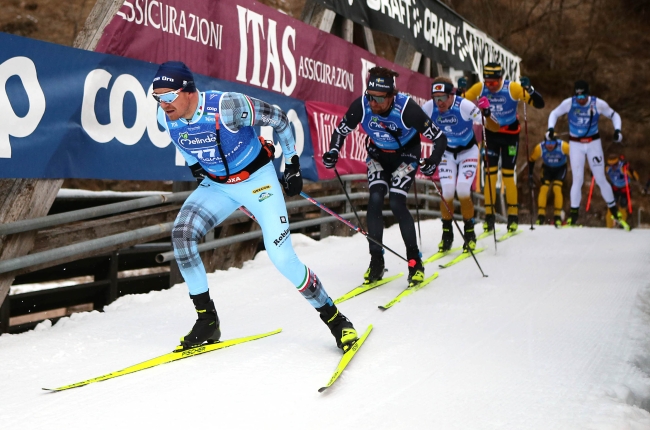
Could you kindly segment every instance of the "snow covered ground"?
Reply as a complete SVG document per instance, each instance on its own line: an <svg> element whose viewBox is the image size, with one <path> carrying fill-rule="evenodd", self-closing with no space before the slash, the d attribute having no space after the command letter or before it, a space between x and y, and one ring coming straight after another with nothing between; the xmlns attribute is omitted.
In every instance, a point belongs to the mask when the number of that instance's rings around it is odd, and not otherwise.
<svg viewBox="0 0 650 430"><path fill-rule="evenodd" d="M242 268L217 272L209 276L225 339L283 328L278 335L64 392L47 394L41 387L57 387L115 371L171 350L194 323L195 315L184 284L166 291L121 298L101 312L76 314L53 325L45 322L29 333L0 336L0 428L5 429L177 429L181 427L235 429L599 429L650 429L650 230L561 229L538 227L534 232L523 226L525 232L499 245L496 255L491 238L479 243L489 248L477 257L489 278L482 278L472 259L440 271L440 278L383 313L376 307L391 300L404 286L403 278L339 305L360 331L373 324L374 332L336 384L322 395L316 390L328 381L341 354L317 314L273 267L264 251ZM291 236L299 257L318 273L331 296L336 298L358 284L368 263L366 240L360 235L350 238L331 237L319 242L298 234ZM425 256L434 252L442 230L439 219L422 223ZM395 250L404 249L396 225L385 232L384 241ZM388 274L404 270L405 263L387 253Z"/></svg>

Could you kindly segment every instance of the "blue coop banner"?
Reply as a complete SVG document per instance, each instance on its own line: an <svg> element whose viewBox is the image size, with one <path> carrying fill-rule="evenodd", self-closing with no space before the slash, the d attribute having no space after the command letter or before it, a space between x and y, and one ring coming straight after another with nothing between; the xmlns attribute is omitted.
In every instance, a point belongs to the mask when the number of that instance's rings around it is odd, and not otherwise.
<svg viewBox="0 0 650 430"><path fill-rule="evenodd" d="M0 33L0 115L0 178L77 178L131 180L193 180L184 160L156 121L157 104L151 96L151 81L157 69L157 64L116 56L81 50ZM198 89L242 92L278 106L284 110L291 122L305 179L318 181L304 101L253 87L195 74ZM273 138L273 129L262 126L257 132L268 139ZM283 161L280 148L276 144L276 167L280 170Z"/></svg>

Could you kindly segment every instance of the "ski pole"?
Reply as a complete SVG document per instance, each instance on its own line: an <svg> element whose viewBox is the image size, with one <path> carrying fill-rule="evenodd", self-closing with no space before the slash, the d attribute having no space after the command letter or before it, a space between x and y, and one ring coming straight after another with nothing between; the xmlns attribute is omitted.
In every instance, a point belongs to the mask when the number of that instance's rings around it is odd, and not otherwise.
<svg viewBox="0 0 650 430"><path fill-rule="evenodd" d="M414 176L414 193L416 201L416 213L418 229L419 243L419 247L422 248L421 232L420 225L419 204L417 192L417 186L416 179Z"/></svg>
<svg viewBox="0 0 650 430"><path fill-rule="evenodd" d="M486 137L485 124L485 117L482 112L482 124L483 144L485 149L484 154L484 158L488 181L489 192L492 209L492 213L494 216L496 222L496 208L495 201L492 194L491 178L490 171L489 160L487 152L488 152ZM497 227L493 226L495 253L497 252L497 247L496 228Z"/></svg>
<svg viewBox="0 0 650 430"><path fill-rule="evenodd" d="M473 251L469 246L467 240L466 240L463 232L460 227L458 223L452 216L452 220L458 230L463 238L467 250L469 251L477 265L483 277L487 277L483 271L480 265L477 260ZM438 187L434 181L432 182L436 191L440 196L443 203L447 209L448 213L452 214L452 213L443 195Z"/></svg>
<svg viewBox="0 0 650 430"><path fill-rule="evenodd" d="M328 208L305 193L301 191L300 195L304 198L312 203L321 209L345 224L353 230L358 232L363 235L369 240L380 246L385 249L397 256L408 263L408 260L385 245L369 236L370 235L359 227L342 218L340 215Z"/></svg>
<svg viewBox="0 0 650 430"><path fill-rule="evenodd" d="M354 205L351 200L348 193L343 181L336 168L337 167L333 167L334 171L339 181L348 201L350 204L356 217L360 227L363 228L363 225Z"/></svg>
<svg viewBox="0 0 650 430"><path fill-rule="evenodd" d="M591 181L590 189L589 191L587 203L586 207L586 211L589 211L590 206L591 202L592 195L594 187L595 180L594 176L592 176Z"/></svg>
<svg viewBox="0 0 650 430"><path fill-rule="evenodd" d="M528 130L527 123L527 115L526 102L524 99L523 109L524 115L525 131L525 135L526 157L528 161L530 159L529 152ZM531 187L530 192L531 200L530 205L531 203L530 210L530 217L531 223L530 230L534 230L533 222L534 204L534 187ZM529 175L532 175L532 172L529 171Z"/></svg>

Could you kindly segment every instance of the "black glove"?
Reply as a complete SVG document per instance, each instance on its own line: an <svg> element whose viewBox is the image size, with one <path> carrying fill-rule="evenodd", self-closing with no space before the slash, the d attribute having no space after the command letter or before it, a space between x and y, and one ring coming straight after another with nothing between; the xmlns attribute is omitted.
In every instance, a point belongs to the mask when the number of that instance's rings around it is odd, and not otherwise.
<svg viewBox="0 0 650 430"><path fill-rule="evenodd" d="M613 142L616 143L622 143L623 136L622 135L621 130L617 129L614 132L613 138Z"/></svg>
<svg viewBox="0 0 650 430"><path fill-rule="evenodd" d="M300 170L299 159L298 155L294 155L291 159L291 164L285 164L285 169L283 179L283 187L287 196L294 196L299 194L302 190L303 183L301 174Z"/></svg>
<svg viewBox="0 0 650 430"><path fill-rule="evenodd" d="M420 159L420 170L423 174L427 176L431 176L434 174L437 167L437 164L433 161L431 157L427 158L424 158Z"/></svg>
<svg viewBox="0 0 650 430"><path fill-rule="evenodd" d="M525 89L528 94L532 94L534 92L534 88L532 86L530 82L530 79L526 77L521 77L520 80L521 86Z"/></svg>
<svg viewBox="0 0 650 430"><path fill-rule="evenodd" d="M192 174L196 179L199 184L203 181L204 178L208 177L208 174L198 162L188 167L191 169Z"/></svg>
<svg viewBox="0 0 650 430"><path fill-rule="evenodd" d="M337 149L333 149L329 151L324 153L322 157L323 162L324 166L328 169L331 169L335 167L338 160L339 151Z"/></svg>
<svg viewBox="0 0 650 430"><path fill-rule="evenodd" d="M549 128L547 131L545 136L546 140L550 140L548 141L554 140L554 128Z"/></svg>
<svg viewBox="0 0 650 430"><path fill-rule="evenodd" d="M466 89L468 85L468 82L466 78L464 77L460 77L458 80L458 86L456 86L460 89Z"/></svg>

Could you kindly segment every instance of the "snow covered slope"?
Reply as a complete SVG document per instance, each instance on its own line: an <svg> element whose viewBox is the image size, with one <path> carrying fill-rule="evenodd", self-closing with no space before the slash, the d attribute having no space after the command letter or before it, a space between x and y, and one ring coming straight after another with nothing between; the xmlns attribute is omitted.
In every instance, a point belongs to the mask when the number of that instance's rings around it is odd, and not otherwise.
<svg viewBox="0 0 650 430"><path fill-rule="evenodd" d="M242 268L209 274L211 289L221 319L224 339L284 328L279 335L60 393L43 393L41 387L57 387L115 371L171 350L194 323L195 315L185 285L145 295L122 297L103 312L76 314L52 326L46 322L30 333L0 336L0 426L4 429L113 429L117 428L174 429L181 427L235 429L599 429L650 429L650 406L650 231L536 228L533 232L523 225L524 233L499 244L496 255L492 238L480 242L489 248L477 257L488 277L484 279L471 259L440 272L440 278L383 313L376 307L391 300L405 285L404 277L339 305L360 331L372 322L375 331L334 387L321 395L316 390L328 380L340 356L333 339L313 309L274 268L264 251ZM301 235L291 235L298 254L319 276L333 299L359 284L369 261L366 240L358 234L351 238L330 237L318 243ZM424 257L435 252L441 233L440 220L422 223ZM384 241L391 248L404 252L396 225L385 232ZM405 263L387 253L388 274L406 270ZM436 263L425 267L429 275L438 267Z"/></svg>

